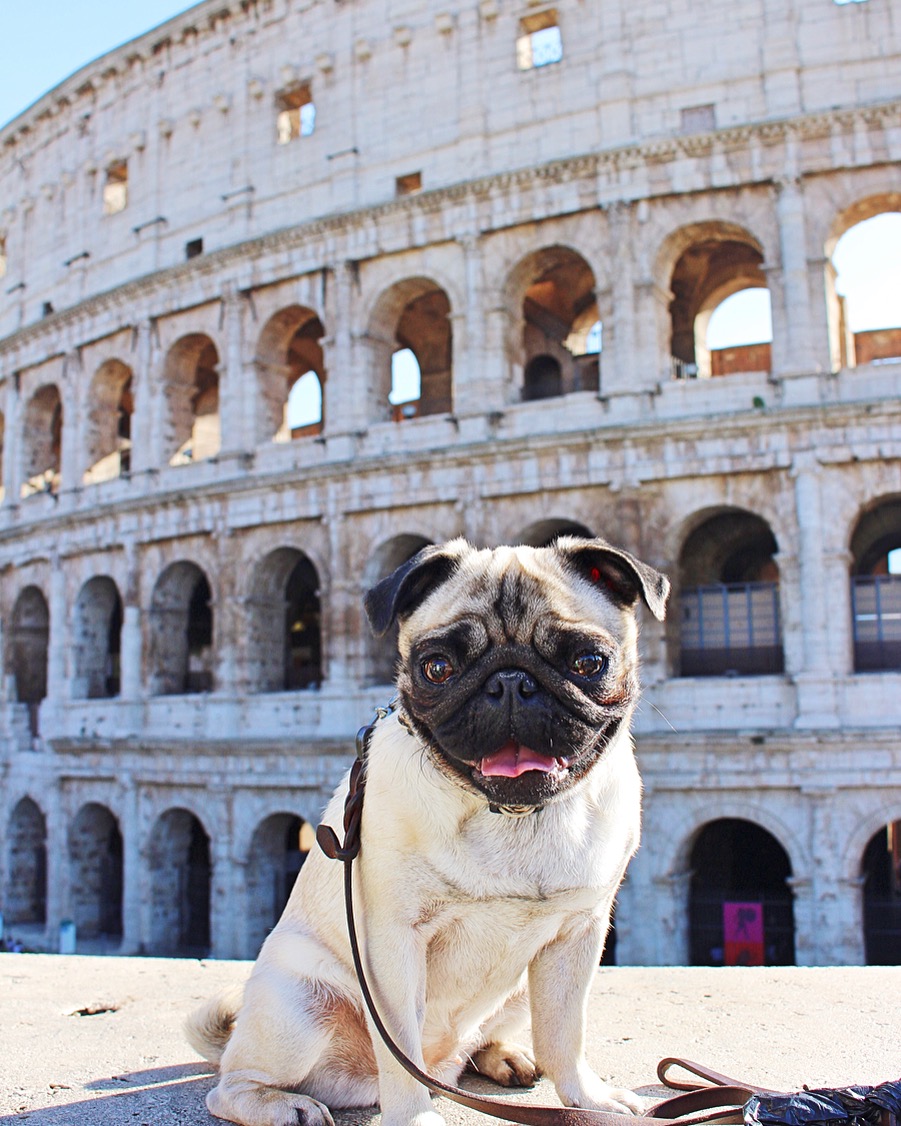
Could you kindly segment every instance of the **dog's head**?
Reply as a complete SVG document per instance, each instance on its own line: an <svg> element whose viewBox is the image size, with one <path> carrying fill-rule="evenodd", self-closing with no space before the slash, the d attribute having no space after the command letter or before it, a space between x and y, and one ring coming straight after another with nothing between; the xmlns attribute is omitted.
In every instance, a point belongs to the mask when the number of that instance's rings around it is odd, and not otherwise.
<svg viewBox="0 0 901 1126"><path fill-rule="evenodd" d="M663 618L669 583L663 575L602 540L565 537L546 548L519 547L478 550L461 540L426 548L368 592L365 605L375 633L382 634L399 621L399 688L406 713L440 769L496 806L540 806L558 796L585 776L630 717L637 696L636 604L640 598L658 619Z"/></svg>

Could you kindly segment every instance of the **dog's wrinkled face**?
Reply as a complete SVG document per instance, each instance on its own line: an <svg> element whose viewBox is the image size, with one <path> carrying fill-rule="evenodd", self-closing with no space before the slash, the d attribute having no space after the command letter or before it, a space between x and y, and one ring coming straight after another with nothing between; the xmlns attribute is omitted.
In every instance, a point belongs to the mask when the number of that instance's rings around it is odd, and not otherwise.
<svg viewBox="0 0 901 1126"><path fill-rule="evenodd" d="M407 714L439 767L465 787L483 794L492 805L541 806L567 790L591 769L633 710L637 691L635 604L640 597L658 618L662 618L669 583L662 575L601 540L564 538L547 548L502 548L479 551L461 541L426 549L368 593L366 604L375 632L384 632L395 619L400 620L398 685Z"/></svg>

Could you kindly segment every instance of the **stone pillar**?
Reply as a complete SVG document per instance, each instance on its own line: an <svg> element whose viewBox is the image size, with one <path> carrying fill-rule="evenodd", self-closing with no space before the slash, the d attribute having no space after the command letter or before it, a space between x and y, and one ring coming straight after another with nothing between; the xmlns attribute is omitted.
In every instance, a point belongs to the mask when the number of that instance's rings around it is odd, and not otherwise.
<svg viewBox="0 0 901 1126"><path fill-rule="evenodd" d="M4 504L14 505L19 503L22 480L21 454L22 438L20 381L19 372L14 372L6 382L4 434L3 439L3 464Z"/></svg>
<svg viewBox="0 0 901 1126"><path fill-rule="evenodd" d="M234 558L237 548L229 530L220 527L217 539L219 550L218 580L212 598L214 648L215 652L214 691L219 695L234 698L244 690L245 686L242 680L242 641L245 635L243 618L246 611L246 604L241 595L238 561Z"/></svg>
<svg viewBox="0 0 901 1126"><path fill-rule="evenodd" d="M211 958L234 958L240 954L236 929L243 919L236 910L237 898L235 885L238 874L231 855L232 841L232 820L227 807L231 796L223 791L217 795L221 804L221 816L215 820L220 832L210 839L211 878L210 895L210 934Z"/></svg>
<svg viewBox="0 0 901 1126"><path fill-rule="evenodd" d="M51 562L51 568L49 590L49 633L47 679L47 695L51 705L60 703L69 697L69 677L67 667L67 653L71 642L67 626L66 587L64 571L59 556L54 556Z"/></svg>
<svg viewBox="0 0 901 1126"><path fill-rule="evenodd" d="M141 948L141 900L142 860L140 848L140 830L137 794L132 775L128 772L118 774L117 782L121 796L120 807L121 818L120 822L123 844L123 880L122 915L123 933L120 954L137 954ZM126 615L128 610L137 608L126 607ZM124 688L124 672L123 668L123 692Z"/></svg>
<svg viewBox="0 0 901 1126"><path fill-rule="evenodd" d="M356 366L367 363L368 358L358 344L357 327L354 322L356 307L355 293L360 289L356 263L347 261L333 266L334 284L328 287L328 301L327 320L334 330L322 343L326 369L328 374L323 391L324 434L329 438L337 434L344 434L365 429L370 420L369 403L371 373L368 366Z"/></svg>
<svg viewBox="0 0 901 1126"><path fill-rule="evenodd" d="M795 486L795 501L799 542L799 601L803 640L803 668L794 675L798 693L798 727L838 727L835 672L831 665L830 628L832 593L827 585L823 563L824 547L824 516L821 489L822 470L812 453L808 456L797 458L792 470Z"/></svg>
<svg viewBox="0 0 901 1126"><path fill-rule="evenodd" d="M780 376L810 373L825 370L823 351L814 346L812 334L810 291L808 277L807 250L803 192L800 177L788 176L776 184L776 207L782 264L780 292L772 294L780 300L773 300L773 373Z"/></svg>
<svg viewBox="0 0 901 1126"><path fill-rule="evenodd" d="M453 356L454 392L453 412L458 416L482 414L503 409L505 402L504 386L506 374L504 353L496 353L497 340L488 341L486 320L486 297L483 273L482 244L478 234L468 234L457 238L463 257L463 269L465 285L465 308L454 316Z"/></svg>
<svg viewBox="0 0 901 1126"><path fill-rule="evenodd" d="M485 310L483 317L484 329L484 340L482 381L486 394L486 400L496 404L495 409L501 411L507 404L519 402L522 397L523 376L522 319L513 315L506 306L500 304Z"/></svg>
<svg viewBox="0 0 901 1126"><path fill-rule="evenodd" d="M81 486L84 467L84 408L82 402L82 386L84 382L84 373L80 354L76 351L65 355L60 386L63 420L60 459L60 475L61 489L73 489ZM84 393L89 393L89 388L84 388Z"/></svg>
<svg viewBox="0 0 901 1126"><path fill-rule="evenodd" d="M256 382L249 386L243 360L243 322L247 301L232 283L226 283L223 290L221 316L224 326L225 354L219 365L219 410L221 443L219 456L237 455L255 447L255 422Z"/></svg>
<svg viewBox="0 0 901 1126"><path fill-rule="evenodd" d="M668 382L672 376L670 368L669 349L670 317L669 309L672 293L651 280L638 283L634 288L634 314L635 328L631 353L631 372L628 386L622 389L635 393L653 391L661 383Z"/></svg>
<svg viewBox="0 0 901 1126"><path fill-rule="evenodd" d="M133 544L129 543L125 547L126 570L126 587L123 593L123 617L120 644L120 693L123 700L138 700L142 694L142 613L140 603L140 573Z"/></svg>
<svg viewBox="0 0 901 1126"><path fill-rule="evenodd" d="M634 240L631 221L632 211L628 203L614 203L607 208L609 223L609 255L617 264L615 282L612 292L612 317L603 320L603 345L600 360L600 374L599 393L602 399L633 392L637 387L637 359L635 335L636 309L636 292L634 282L632 246Z"/></svg>
<svg viewBox="0 0 901 1126"><path fill-rule="evenodd" d="M156 322L151 319L144 319L135 327L133 341L134 365L133 371L134 407L131 428L131 475L159 468L162 463L162 410L164 398L156 369L160 363L160 352Z"/></svg>

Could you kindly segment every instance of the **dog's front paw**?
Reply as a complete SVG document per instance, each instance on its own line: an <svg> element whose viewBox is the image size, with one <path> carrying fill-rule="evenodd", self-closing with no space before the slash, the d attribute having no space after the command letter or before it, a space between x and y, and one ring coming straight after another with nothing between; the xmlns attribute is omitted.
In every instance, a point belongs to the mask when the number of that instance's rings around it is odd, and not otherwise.
<svg viewBox="0 0 901 1126"><path fill-rule="evenodd" d="M491 1043L473 1053L471 1057L471 1067L478 1073L505 1087L533 1087L540 1077L540 1072L532 1055L527 1049L515 1044Z"/></svg>
<svg viewBox="0 0 901 1126"><path fill-rule="evenodd" d="M645 1103L635 1093L627 1089L612 1087L589 1070L581 1069L577 1082L572 1089L566 1084L557 1084L559 1096L565 1105L582 1108L625 1114L643 1115Z"/></svg>

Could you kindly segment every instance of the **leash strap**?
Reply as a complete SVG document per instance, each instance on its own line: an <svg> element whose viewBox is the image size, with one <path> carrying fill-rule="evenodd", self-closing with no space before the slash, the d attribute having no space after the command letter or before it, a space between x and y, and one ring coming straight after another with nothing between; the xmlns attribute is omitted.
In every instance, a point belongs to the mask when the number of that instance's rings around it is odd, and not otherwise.
<svg viewBox="0 0 901 1126"><path fill-rule="evenodd" d="M398 708L396 700L386 709L379 709L375 720L357 733L357 759L351 771L343 819L344 839L342 844L332 827L322 824L317 829L317 841L326 856L343 863L345 908L352 956L362 995L376 1030L395 1059L410 1075L434 1094L445 1096L466 1107L523 1126L660 1126L662 1120L678 1120L679 1126L700 1126L704 1124L737 1124L743 1122L742 1107L752 1094L761 1093L763 1089L741 1084L692 1062L669 1057L658 1066L658 1077L666 1085L684 1092L655 1105L645 1116L571 1107L552 1107L474 1094L434 1078L417 1066L399 1047L387 1029L378 1010L363 967L353 908L353 861L359 854L367 752L376 723ZM668 1071L677 1066L709 1081L710 1085L668 1079Z"/></svg>

